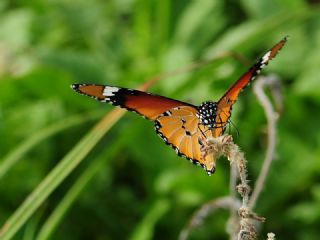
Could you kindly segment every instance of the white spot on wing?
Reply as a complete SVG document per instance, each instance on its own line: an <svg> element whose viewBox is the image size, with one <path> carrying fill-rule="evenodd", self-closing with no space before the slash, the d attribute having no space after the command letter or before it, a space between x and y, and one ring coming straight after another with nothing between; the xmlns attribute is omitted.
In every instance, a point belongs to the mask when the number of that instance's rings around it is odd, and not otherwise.
<svg viewBox="0 0 320 240"><path fill-rule="evenodd" d="M114 92L115 93L119 91L119 88L116 87L112 87L106 86L103 91L103 96L114 96Z"/></svg>
<svg viewBox="0 0 320 240"><path fill-rule="evenodd" d="M110 98L106 98L98 101L101 101L101 102L107 102L110 101ZM98 99L97 100L98 100Z"/></svg>
<svg viewBox="0 0 320 240"><path fill-rule="evenodd" d="M262 62L262 65L268 62L270 57L271 51L269 51L263 56L262 60L261 64Z"/></svg>

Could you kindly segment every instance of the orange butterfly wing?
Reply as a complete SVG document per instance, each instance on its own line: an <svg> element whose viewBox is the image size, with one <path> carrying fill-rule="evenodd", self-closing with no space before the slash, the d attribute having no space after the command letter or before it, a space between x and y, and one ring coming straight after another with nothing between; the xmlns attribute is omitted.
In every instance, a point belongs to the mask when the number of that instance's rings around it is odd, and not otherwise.
<svg viewBox="0 0 320 240"><path fill-rule="evenodd" d="M113 105L122 107L130 111L136 112L148 119L155 121L156 130L158 134L167 144L174 148L178 155L185 157L194 163L200 165L207 170L208 174L214 173L215 168L215 162L209 154L204 160L200 150L201 144L199 143L199 139L203 131L206 137L212 137L212 132L206 127L202 125L199 125L198 112L197 107L187 103L172 99L136 90L101 85L87 84L73 84L72 88L81 94L89 96L99 101L110 103ZM201 126L201 132L199 129Z"/></svg>
<svg viewBox="0 0 320 240"><path fill-rule="evenodd" d="M209 175L215 171L215 160L212 155L207 155L204 159L202 153L200 149L202 144L198 141L202 136L206 138L213 137L212 131L208 129L205 125L199 124L199 120L198 113L197 109L189 106L181 106L174 108L167 111L157 118L155 122L156 131L161 138L176 151L177 154L188 159L193 163L202 166L207 172Z"/></svg>
<svg viewBox="0 0 320 240"><path fill-rule="evenodd" d="M223 134L224 131L231 115L232 107L237 100L240 93L260 72L277 54L280 51L287 41L287 37L285 37L272 48L255 64L232 85L229 89L217 103L216 127L213 132L214 137L217 137Z"/></svg>
<svg viewBox="0 0 320 240"><path fill-rule="evenodd" d="M109 103L115 106L119 106L126 109L137 113L150 120L154 120L160 115L166 111L172 108L180 106L187 106L194 107L193 105L183 102L165 97L137 90L102 85L88 84L73 84L72 87L73 89L81 94L89 96L99 101Z"/></svg>

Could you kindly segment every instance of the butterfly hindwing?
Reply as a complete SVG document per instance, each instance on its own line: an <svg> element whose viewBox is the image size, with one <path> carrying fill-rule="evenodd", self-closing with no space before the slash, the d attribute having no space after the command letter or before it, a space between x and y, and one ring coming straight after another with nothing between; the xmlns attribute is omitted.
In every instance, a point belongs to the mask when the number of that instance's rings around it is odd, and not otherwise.
<svg viewBox="0 0 320 240"><path fill-rule="evenodd" d="M201 144L199 141L202 136L206 138L212 137L212 131L203 125L199 125L198 110L192 107L188 106L180 106L167 111L156 119L155 124L156 131L161 138L169 145L175 150L178 155L186 158L193 162L194 164L201 165L207 172L209 175L215 171L215 158L214 160L210 154L204 158L200 148L201 148Z"/></svg>

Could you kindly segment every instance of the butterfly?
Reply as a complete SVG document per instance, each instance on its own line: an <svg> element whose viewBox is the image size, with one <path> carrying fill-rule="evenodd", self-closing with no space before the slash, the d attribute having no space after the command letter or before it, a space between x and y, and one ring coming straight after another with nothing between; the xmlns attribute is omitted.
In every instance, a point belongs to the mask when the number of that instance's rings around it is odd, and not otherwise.
<svg viewBox="0 0 320 240"><path fill-rule="evenodd" d="M201 150L203 143L201 139L215 138L221 136L224 132L230 120L232 108L237 100L240 93L260 72L277 54L287 41L287 36L275 45L265 54L245 73L233 84L217 102L211 101L206 101L197 106L181 101L154 94L132 89L105 85L89 84L72 84L72 89L79 93L93 98L101 102L109 103L139 114L145 118L154 122L156 132L166 144L170 145L176 152L180 156L187 158L193 163L202 166L209 175L215 172L216 165L213 156L203 154Z"/></svg>

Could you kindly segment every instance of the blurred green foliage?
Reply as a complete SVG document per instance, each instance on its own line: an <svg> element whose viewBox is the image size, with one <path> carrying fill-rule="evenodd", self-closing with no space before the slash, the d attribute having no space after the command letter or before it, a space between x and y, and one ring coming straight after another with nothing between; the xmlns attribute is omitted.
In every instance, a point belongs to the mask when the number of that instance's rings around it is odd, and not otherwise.
<svg viewBox="0 0 320 240"><path fill-rule="evenodd" d="M273 165L264 191L257 204L257 212L267 218L261 233L274 232L278 239L318 239L320 234L320 149L320 81L319 77L320 55L320 6L316 0L251 0L231 1L205 0L197 1L141 0L78 1L2 0L0 6L0 227L61 159L65 157L102 115L113 108L75 94L69 87L71 83L101 83L134 88L156 75L174 70L201 59L210 59L226 51L234 51L253 61L285 35L290 35L289 43L263 73L275 73L282 79L285 109L279 120L277 158ZM225 159L219 159L217 172L211 177L206 176L205 172L181 159L156 136L151 123L130 112L115 125L76 169L59 186L32 216L13 239L175 239L194 211L208 200L228 194L229 164ZM149 91L198 104L205 100L218 98L247 68L241 63L229 57L191 72L186 72L160 81ZM234 141L245 151L249 164L249 177L253 183L259 172L266 149L265 115L248 87L234 108L232 120L241 133ZM228 239L225 231L226 213L222 212L207 219L204 225L192 232L190 239ZM54 223L48 220L57 214L61 217ZM3 165L9 158L12 165Z"/></svg>

